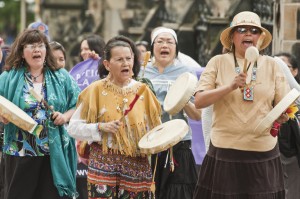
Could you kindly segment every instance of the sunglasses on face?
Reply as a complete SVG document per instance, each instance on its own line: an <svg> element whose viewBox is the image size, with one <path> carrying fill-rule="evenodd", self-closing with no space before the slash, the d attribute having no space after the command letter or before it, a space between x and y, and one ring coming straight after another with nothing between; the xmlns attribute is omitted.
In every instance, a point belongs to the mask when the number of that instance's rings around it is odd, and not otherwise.
<svg viewBox="0 0 300 199"><path fill-rule="evenodd" d="M261 29L260 29L256 27L238 27L236 28L236 32L237 32L241 34L246 34L248 31L252 34L257 35L255 34L260 34L262 32Z"/></svg>

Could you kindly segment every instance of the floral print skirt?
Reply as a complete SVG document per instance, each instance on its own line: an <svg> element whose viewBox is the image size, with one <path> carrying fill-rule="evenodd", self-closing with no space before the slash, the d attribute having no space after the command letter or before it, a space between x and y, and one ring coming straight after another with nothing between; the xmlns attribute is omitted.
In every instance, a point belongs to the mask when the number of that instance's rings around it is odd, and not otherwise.
<svg viewBox="0 0 300 199"><path fill-rule="evenodd" d="M89 159L88 174L88 195L89 199L99 199L106 198L115 199L119 198L126 199L144 199L153 198L150 189L152 181L152 174L150 165L147 157L131 157L119 154L115 154L110 148L107 154L102 154L102 148L98 143L93 143L91 147Z"/></svg>

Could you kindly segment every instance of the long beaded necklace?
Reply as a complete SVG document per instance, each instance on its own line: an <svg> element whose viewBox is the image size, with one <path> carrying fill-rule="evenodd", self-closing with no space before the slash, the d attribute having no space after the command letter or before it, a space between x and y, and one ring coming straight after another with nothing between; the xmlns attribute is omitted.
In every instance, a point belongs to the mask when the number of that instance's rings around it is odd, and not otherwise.
<svg viewBox="0 0 300 199"><path fill-rule="evenodd" d="M252 69L251 80L249 83L245 85L242 91L243 91L243 99L246 101L253 101L254 97L254 87L256 84L257 66L257 62L256 60ZM236 57L234 53L233 53L235 64L235 72L239 75L241 70L236 59ZM247 72L248 71L250 64L249 64L247 68Z"/></svg>

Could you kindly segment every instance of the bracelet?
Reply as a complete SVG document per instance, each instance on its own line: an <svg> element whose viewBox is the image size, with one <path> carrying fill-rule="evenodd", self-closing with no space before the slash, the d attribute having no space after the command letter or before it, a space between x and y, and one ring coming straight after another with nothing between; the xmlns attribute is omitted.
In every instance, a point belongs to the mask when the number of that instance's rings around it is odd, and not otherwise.
<svg viewBox="0 0 300 199"><path fill-rule="evenodd" d="M281 124L275 121L273 124L273 125L270 131L270 134L274 137L278 136L281 125Z"/></svg>

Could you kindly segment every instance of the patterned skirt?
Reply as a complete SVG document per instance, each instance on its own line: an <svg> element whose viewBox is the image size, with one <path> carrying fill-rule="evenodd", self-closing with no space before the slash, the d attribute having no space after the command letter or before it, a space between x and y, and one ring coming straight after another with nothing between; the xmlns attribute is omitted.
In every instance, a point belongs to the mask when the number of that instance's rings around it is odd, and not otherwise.
<svg viewBox="0 0 300 199"><path fill-rule="evenodd" d="M152 174L150 165L147 157L131 157L119 154L115 154L112 150L109 149L108 154L102 154L102 148L98 143L93 143L91 146L90 157L89 155L88 178L88 195L90 199L111 198L111 199L120 198L129 198L136 199L151 198L152 196L150 189L152 181Z"/></svg>
<svg viewBox="0 0 300 199"><path fill-rule="evenodd" d="M194 194L194 199L275 199L285 199L283 171L281 164L278 145L272 150L265 152L242 151L240 150L217 148L210 144L209 150L205 157L199 173L198 182Z"/></svg>

